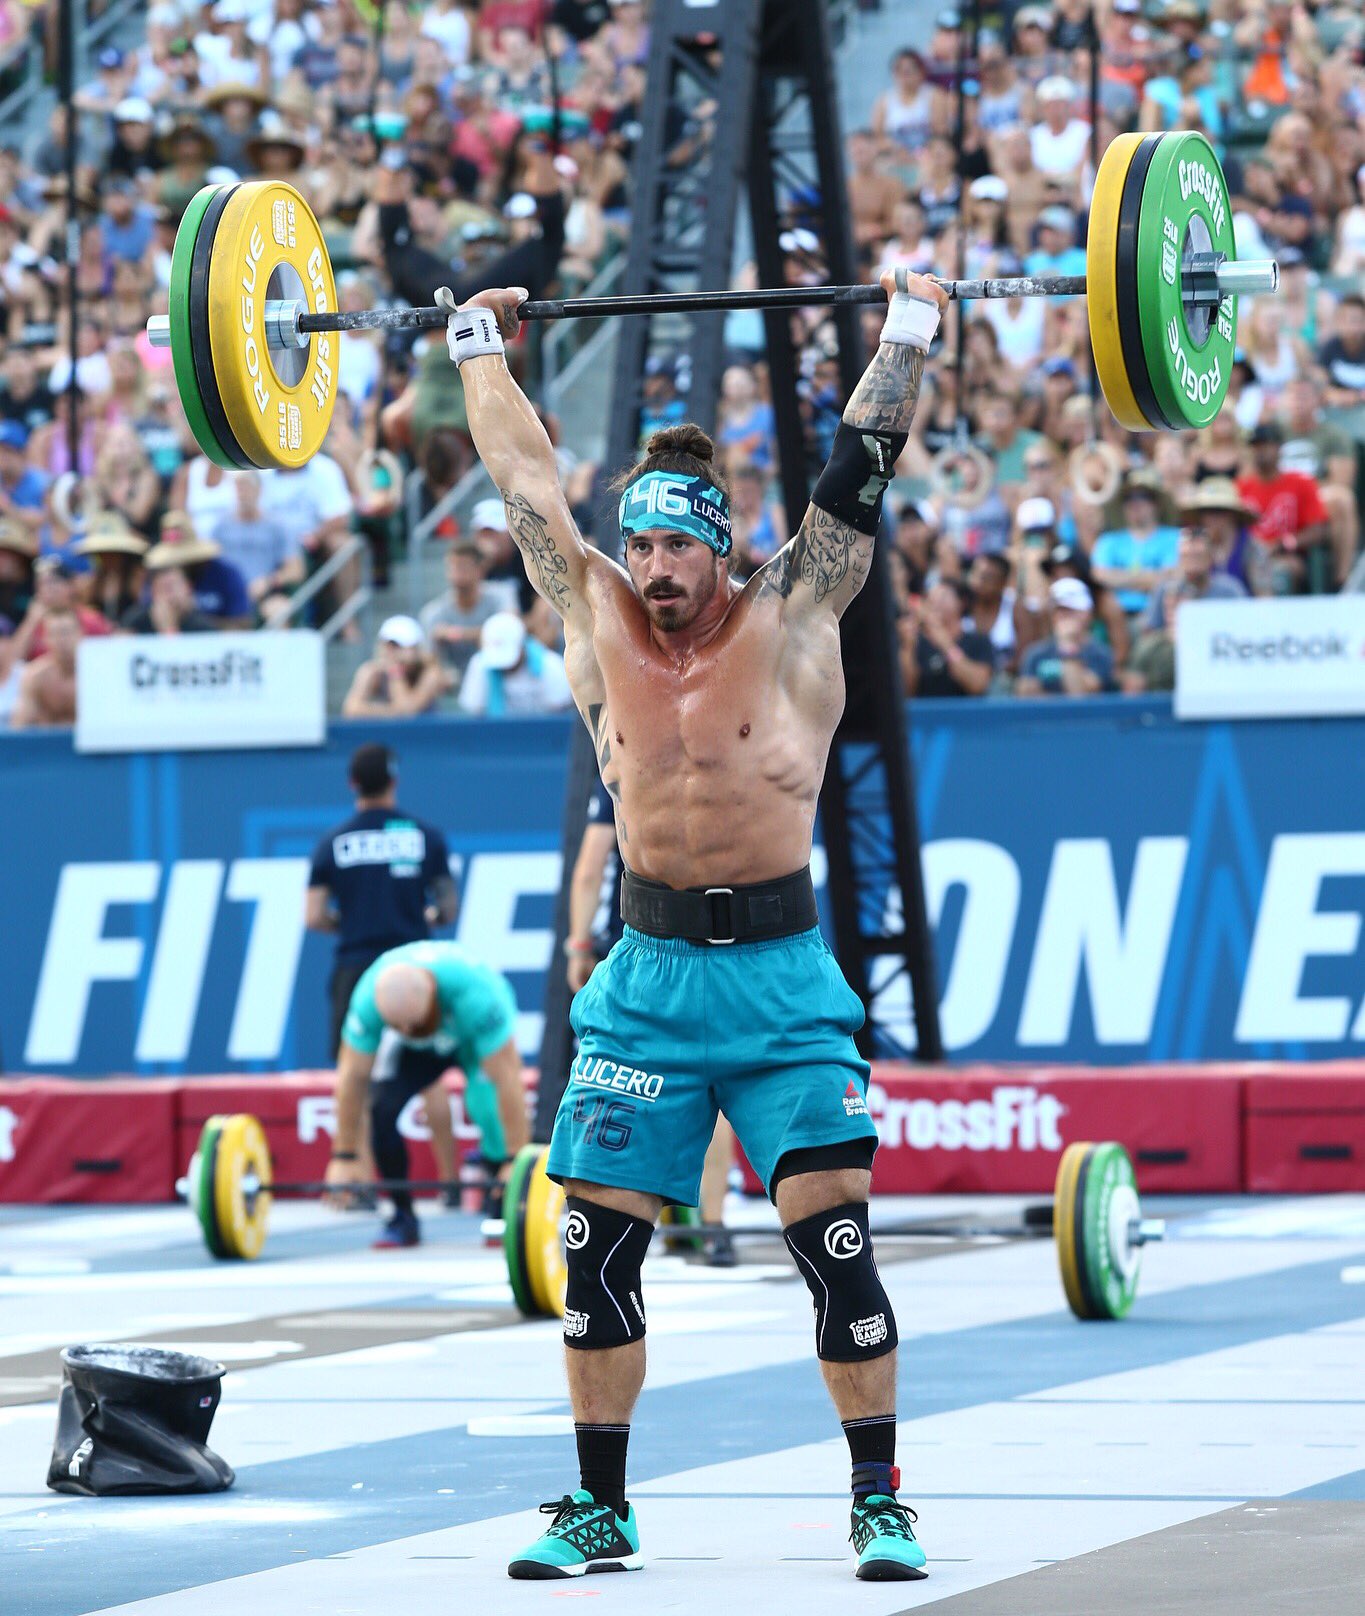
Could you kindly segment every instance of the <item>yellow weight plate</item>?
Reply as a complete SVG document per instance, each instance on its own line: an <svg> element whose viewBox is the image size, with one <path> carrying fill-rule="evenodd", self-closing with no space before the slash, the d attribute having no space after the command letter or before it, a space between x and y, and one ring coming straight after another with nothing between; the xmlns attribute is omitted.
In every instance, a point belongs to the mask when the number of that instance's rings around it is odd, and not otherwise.
<svg viewBox="0 0 1365 1616"><path fill-rule="evenodd" d="M1098 378L1106 401L1115 418L1129 430L1149 431L1154 429L1137 405L1124 359L1119 320L1116 264L1120 210L1128 168L1144 136L1138 133L1123 133L1114 139L1101 159L1092 195L1086 249L1086 291L1089 332ZM1136 296L1131 287L1125 295Z"/></svg>
<svg viewBox="0 0 1365 1616"><path fill-rule="evenodd" d="M226 1256L254 1260L260 1253L267 1237L270 1195L266 1194L248 1195L245 1180L249 1172L267 1189L274 1180L267 1141L259 1121L246 1113L225 1117L219 1136L214 1169L213 1195L219 1234Z"/></svg>
<svg viewBox="0 0 1365 1616"><path fill-rule="evenodd" d="M546 1169L549 1151L545 1146L532 1169L526 1204L525 1235L525 1255L530 1289L538 1310L545 1316L562 1318L564 1313L567 1276L565 1257L560 1231L560 1220L564 1210L565 1193L562 1187L547 1176Z"/></svg>
<svg viewBox="0 0 1365 1616"><path fill-rule="evenodd" d="M1091 1147L1088 1143L1073 1143L1065 1149L1060 1160L1055 1184L1053 1232L1064 1290L1071 1310L1079 1318L1089 1318L1091 1314L1084 1293L1079 1267L1075 1223L1075 1189L1080 1167Z"/></svg>
<svg viewBox="0 0 1365 1616"><path fill-rule="evenodd" d="M337 300L332 268L319 225L303 196L278 180L241 183L224 207L214 239L208 293L213 372L227 419L243 452L259 467L299 468L322 448L336 401L340 333L316 333L303 349L268 347L264 330L264 311L267 300L297 300L310 312L335 311Z"/></svg>

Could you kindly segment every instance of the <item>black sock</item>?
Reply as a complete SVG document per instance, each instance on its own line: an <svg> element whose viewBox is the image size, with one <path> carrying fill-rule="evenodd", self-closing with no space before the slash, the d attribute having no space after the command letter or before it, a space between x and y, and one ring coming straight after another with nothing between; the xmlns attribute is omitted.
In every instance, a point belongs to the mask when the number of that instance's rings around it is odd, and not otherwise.
<svg viewBox="0 0 1365 1616"><path fill-rule="evenodd" d="M575 1422L582 1488L590 1492L598 1504L610 1504L619 1517L626 1515L625 1480L629 1425L584 1424Z"/></svg>
<svg viewBox="0 0 1365 1616"><path fill-rule="evenodd" d="M849 1446L852 1463L852 1490L856 1501L875 1493L894 1497L900 1483L899 1472L895 1465L896 1415L889 1414L841 1422Z"/></svg>

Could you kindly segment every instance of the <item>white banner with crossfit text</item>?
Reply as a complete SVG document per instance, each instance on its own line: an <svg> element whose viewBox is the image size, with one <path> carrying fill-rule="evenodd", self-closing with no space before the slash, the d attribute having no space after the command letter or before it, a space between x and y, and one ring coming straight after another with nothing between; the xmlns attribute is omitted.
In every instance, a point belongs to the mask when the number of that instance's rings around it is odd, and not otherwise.
<svg viewBox="0 0 1365 1616"><path fill-rule="evenodd" d="M308 630L105 637L83 641L78 648L76 750L100 752L321 745L325 738L325 647L320 634Z"/></svg>
<svg viewBox="0 0 1365 1616"><path fill-rule="evenodd" d="M1180 607L1176 622L1177 646L1174 709L1178 719L1205 719L1365 714L1365 595L1343 595L1187 602Z"/></svg>

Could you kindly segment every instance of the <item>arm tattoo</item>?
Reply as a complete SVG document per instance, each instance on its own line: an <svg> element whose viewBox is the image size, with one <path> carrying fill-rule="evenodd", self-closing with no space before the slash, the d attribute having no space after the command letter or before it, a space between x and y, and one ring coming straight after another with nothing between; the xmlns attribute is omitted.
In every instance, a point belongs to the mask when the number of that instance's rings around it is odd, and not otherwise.
<svg viewBox="0 0 1365 1616"><path fill-rule="evenodd" d="M856 587L860 589L867 576L872 540L813 504L808 510L796 537L762 569L762 587L784 599L789 598L798 583L811 587L816 603L822 602L851 573Z"/></svg>
<svg viewBox="0 0 1365 1616"><path fill-rule="evenodd" d="M876 431L897 433L908 432L918 400L926 356L924 352L910 344L883 342L864 374L844 411L843 420L851 426Z"/></svg>
<svg viewBox="0 0 1365 1616"><path fill-rule="evenodd" d="M562 615L567 613L572 599L567 581L568 563L548 534L548 522L546 517L534 509L523 495L504 489L500 491L506 511L511 535L522 553L528 569L535 568L531 579L550 604Z"/></svg>

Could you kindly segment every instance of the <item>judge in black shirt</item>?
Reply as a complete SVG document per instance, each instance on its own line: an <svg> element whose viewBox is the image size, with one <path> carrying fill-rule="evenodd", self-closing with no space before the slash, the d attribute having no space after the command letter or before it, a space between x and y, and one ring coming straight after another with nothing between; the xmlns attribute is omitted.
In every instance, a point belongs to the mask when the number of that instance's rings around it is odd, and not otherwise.
<svg viewBox="0 0 1365 1616"><path fill-rule="evenodd" d="M314 851L304 918L310 930L337 934L336 962L328 985L331 1004L329 1056L335 1060L342 1025L353 989L371 963L390 948L428 938L431 925L447 925L454 919L457 903L442 832L398 808L393 754L381 744L358 747L350 762L350 782L356 796L356 813L325 836Z"/></svg>

